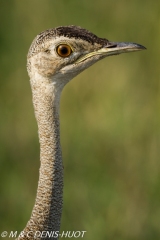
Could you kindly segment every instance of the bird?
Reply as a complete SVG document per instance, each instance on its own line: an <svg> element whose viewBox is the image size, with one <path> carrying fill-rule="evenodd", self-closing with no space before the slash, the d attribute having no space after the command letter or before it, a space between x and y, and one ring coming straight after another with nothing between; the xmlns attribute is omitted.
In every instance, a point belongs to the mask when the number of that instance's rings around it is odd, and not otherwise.
<svg viewBox="0 0 160 240"><path fill-rule="evenodd" d="M35 117L37 122L40 147L40 163L38 187L34 206L32 211L31 216L24 229L18 237L17 240L36 239L52 239L57 240L59 236L61 220L63 200L63 169L62 154L60 140L60 133L59 112L60 98L62 90L68 82L80 73L95 63L104 58L113 55L147 49L145 47L139 44L127 42L114 42L110 41L105 38L101 38L89 31L79 26L70 25L68 26L62 26L46 30L37 35L30 46L27 57L27 69L30 80Z"/></svg>

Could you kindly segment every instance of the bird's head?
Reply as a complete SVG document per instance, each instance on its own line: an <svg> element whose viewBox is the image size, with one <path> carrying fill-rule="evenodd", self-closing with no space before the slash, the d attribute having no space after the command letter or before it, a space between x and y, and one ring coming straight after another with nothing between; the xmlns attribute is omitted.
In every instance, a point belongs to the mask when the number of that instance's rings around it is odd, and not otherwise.
<svg viewBox="0 0 160 240"><path fill-rule="evenodd" d="M58 27L54 29L50 29L43 32L38 35L34 40L30 48L28 55L28 61L27 65L29 74L31 78L35 77L35 74L49 79L56 84L64 85L70 80L84 70L96 62L105 57L122 53L141 50L146 48L138 44L132 43L127 43L111 42L104 38L100 38L95 35L87 30L80 27L74 26L67 26L65 27Z"/></svg>

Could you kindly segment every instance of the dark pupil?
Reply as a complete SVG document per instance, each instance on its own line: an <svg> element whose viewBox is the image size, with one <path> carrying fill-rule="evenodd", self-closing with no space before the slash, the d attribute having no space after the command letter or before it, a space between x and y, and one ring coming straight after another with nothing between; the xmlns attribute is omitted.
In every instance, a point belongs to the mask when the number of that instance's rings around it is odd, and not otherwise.
<svg viewBox="0 0 160 240"><path fill-rule="evenodd" d="M61 54L66 55L68 52L68 48L64 46L61 46L60 50Z"/></svg>

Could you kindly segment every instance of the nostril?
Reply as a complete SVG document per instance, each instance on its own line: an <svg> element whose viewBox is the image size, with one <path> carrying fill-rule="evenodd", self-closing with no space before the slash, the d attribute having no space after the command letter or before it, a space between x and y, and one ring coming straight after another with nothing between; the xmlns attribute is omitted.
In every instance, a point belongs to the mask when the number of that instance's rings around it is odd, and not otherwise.
<svg viewBox="0 0 160 240"><path fill-rule="evenodd" d="M117 44L115 44L107 46L107 48L113 48L117 47Z"/></svg>

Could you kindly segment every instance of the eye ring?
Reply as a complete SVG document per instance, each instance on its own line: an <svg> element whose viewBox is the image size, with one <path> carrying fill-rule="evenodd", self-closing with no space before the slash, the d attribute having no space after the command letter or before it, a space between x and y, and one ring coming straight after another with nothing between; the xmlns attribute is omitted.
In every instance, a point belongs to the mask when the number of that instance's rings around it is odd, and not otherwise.
<svg viewBox="0 0 160 240"><path fill-rule="evenodd" d="M65 58L70 56L72 52L72 50L70 46L66 44L61 44L57 46L56 49L57 54L61 57Z"/></svg>

